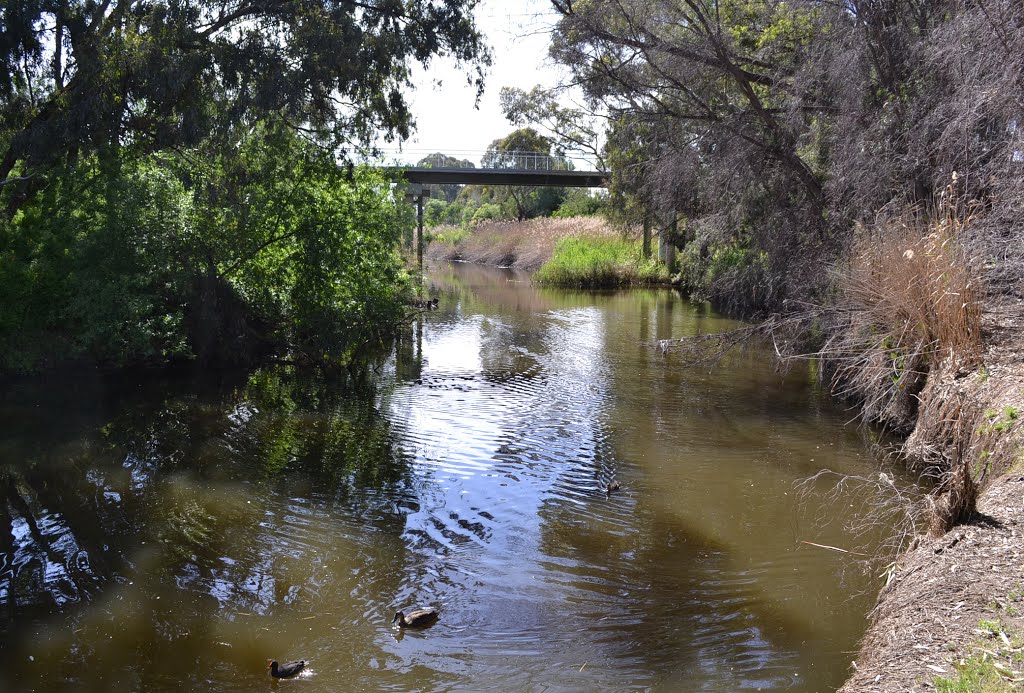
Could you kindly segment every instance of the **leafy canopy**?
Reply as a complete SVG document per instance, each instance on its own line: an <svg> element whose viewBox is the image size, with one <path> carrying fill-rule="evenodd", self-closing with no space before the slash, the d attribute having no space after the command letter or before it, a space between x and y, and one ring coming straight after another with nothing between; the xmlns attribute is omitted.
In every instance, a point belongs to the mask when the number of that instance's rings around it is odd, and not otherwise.
<svg viewBox="0 0 1024 693"><path fill-rule="evenodd" d="M234 125L269 117L278 118L311 137L333 145L383 132L387 139L408 136L413 121L402 92L409 84L410 64L445 55L476 67L476 85L481 88L482 69L490 60L471 13L478 0L220 0L10 0L0 8L0 185L16 184L20 191L7 205L17 208L32 188L28 181L62 160L107 147L133 146L146 151L192 146L207 137L225 133Z"/></svg>

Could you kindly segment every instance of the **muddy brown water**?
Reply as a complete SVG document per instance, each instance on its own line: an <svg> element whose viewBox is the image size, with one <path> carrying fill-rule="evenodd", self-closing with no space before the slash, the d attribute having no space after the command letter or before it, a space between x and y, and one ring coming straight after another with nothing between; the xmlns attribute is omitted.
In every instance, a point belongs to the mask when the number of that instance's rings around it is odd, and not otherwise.
<svg viewBox="0 0 1024 693"><path fill-rule="evenodd" d="M360 387L346 387L279 366L241 375L160 374L23 383L8 388L0 405L0 686L6 690L505 690L538 691L657 690L832 690L844 681L878 584L850 566L849 557L800 542L851 546L846 525L863 499L855 487L836 497L825 480L801 497L797 483L820 469L877 477L878 469L849 413L827 400L809 366L778 375L767 353L754 349L728 357L714 370L686 368L652 342L735 325L666 291L579 292L538 289L516 273L460 265L435 268L428 279L441 307L414 324ZM425 631L396 632L389 624L396 609L430 605L441 610L440 622ZM296 681L271 682L264 663L270 658L310 660L306 674ZM622 489L610 496L604 490L614 478Z"/></svg>

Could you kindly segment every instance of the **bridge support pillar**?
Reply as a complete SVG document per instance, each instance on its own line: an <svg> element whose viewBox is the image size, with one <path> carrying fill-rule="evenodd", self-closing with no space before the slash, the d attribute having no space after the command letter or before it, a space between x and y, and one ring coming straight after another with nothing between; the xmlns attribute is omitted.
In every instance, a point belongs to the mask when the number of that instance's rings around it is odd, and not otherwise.
<svg viewBox="0 0 1024 693"><path fill-rule="evenodd" d="M649 215L645 214L643 221L642 252L642 257L646 260L651 258L651 219Z"/></svg>
<svg viewBox="0 0 1024 693"><path fill-rule="evenodd" d="M661 229L659 236L659 249L658 258L671 272L675 272L676 256L676 252L675 241L678 229L677 218L674 217L668 228Z"/></svg>
<svg viewBox="0 0 1024 693"><path fill-rule="evenodd" d="M430 197L430 190L419 184L411 185L405 196L406 201L416 205L416 226L415 239L418 268L422 274L423 265L424 239L423 227L424 225L424 199Z"/></svg>
<svg viewBox="0 0 1024 693"><path fill-rule="evenodd" d="M422 274L423 264L424 241L423 234L423 219L424 205L423 201L424 195L420 194L417 198L417 260L419 268Z"/></svg>

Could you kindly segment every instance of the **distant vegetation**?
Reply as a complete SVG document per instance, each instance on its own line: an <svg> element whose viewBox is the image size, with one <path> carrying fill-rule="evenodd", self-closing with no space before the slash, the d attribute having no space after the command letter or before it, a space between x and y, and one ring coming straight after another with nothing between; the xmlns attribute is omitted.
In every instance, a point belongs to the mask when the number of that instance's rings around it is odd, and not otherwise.
<svg viewBox="0 0 1024 693"><path fill-rule="evenodd" d="M562 218L597 215L604 207L604 196L580 189L548 187L458 185L431 185L431 197L425 206L424 223L429 228L445 225L460 225L467 228L484 221L514 220L523 221L534 218L552 216ZM521 128L490 143L481 163L486 168L509 168L526 169L547 165L569 169L571 165L561 152L553 147L551 141L530 128ZM473 163L438 152L423 158L416 165L423 167L451 167L474 168Z"/></svg>

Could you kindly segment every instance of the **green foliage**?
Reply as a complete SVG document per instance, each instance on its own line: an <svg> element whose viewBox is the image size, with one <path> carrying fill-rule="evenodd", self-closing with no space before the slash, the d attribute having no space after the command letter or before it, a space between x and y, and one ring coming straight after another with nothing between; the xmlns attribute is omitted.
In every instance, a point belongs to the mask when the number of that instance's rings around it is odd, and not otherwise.
<svg viewBox="0 0 1024 693"><path fill-rule="evenodd" d="M639 242L607 237L589 237L571 236L559 240L549 261L540 268L534 277L537 282L559 286L602 287L668 281L667 272L655 260L643 260Z"/></svg>
<svg viewBox="0 0 1024 693"><path fill-rule="evenodd" d="M429 168L466 168L471 169L476 167L472 161L449 156L439 152L435 152L421 159L416 163L416 167ZM433 184L427 187L431 190L432 200L447 203L455 202L464 186L457 184Z"/></svg>
<svg viewBox="0 0 1024 693"><path fill-rule="evenodd" d="M444 224L456 224L461 222L463 207L460 203L453 201L450 203L440 199L430 199L424 208L424 225L428 228L432 228Z"/></svg>
<svg viewBox="0 0 1024 693"><path fill-rule="evenodd" d="M482 160L483 167L489 168L545 169L550 166L569 169L569 162L552 155L552 142L531 128L521 128L502 138L494 140L489 146ZM485 186L481 191L481 201L495 203L502 208L502 217L523 220L540 216L548 216L559 206L565 194L563 188L512 186Z"/></svg>
<svg viewBox="0 0 1024 693"><path fill-rule="evenodd" d="M539 124L556 137L560 146L567 149L599 153L593 148L599 139L595 118L583 110L564 107L553 92L537 86L528 92L512 87L502 87L500 91L500 104L504 115L511 123L518 125Z"/></svg>
<svg viewBox="0 0 1024 693"><path fill-rule="evenodd" d="M470 230L465 226L451 226L445 228L443 232L436 234L432 241L450 245L455 245L462 241L470 234Z"/></svg>
<svg viewBox="0 0 1024 693"><path fill-rule="evenodd" d="M0 292L7 298L0 306L0 371L23 371L72 359L84 359L117 365L137 361L164 360L185 353L180 305L174 296L182 291L178 247L168 230L184 227L192 205L181 183L162 166L158 157L136 162L102 162L91 156L55 176L48 187L10 222L0 224Z"/></svg>
<svg viewBox="0 0 1024 693"><path fill-rule="evenodd" d="M74 167L53 176L49 185L0 229L0 289L9 299L0 304L0 371L26 371L76 359L105 366L196 356L206 359L246 361L261 350L289 348L308 360L344 359L366 340L376 338L401 315L401 294L407 282L396 248L410 217L379 173L357 168L350 177L336 166L332 156L282 128L259 126L247 130L230 151L214 148L142 157L81 157Z"/></svg>
<svg viewBox="0 0 1024 693"><path fill-rule="evenodd" d="M935 677L934 684L936 691L947 693L1007 693L1018 689L1012 684L1015 673L1024 662L1024 657L1020 656L1019 639L1015 633L1010 633L1008 637L1003 623L997 619L984 619L979 622L978 631L986 638L992 639L999 644L991 645L986 642L985 647L974 648L970 655L954 664L956 671L956 677ZM1007 648L1003 647L1000 640L995 637L1005 638ZM1015 595L1011 591L1008 601L1015 601Z"/></svg>
<svg viewBox="0 0 1024 693"><path fill-rule="evenodd" d="M1015 690L1014 686L1003 678L992 659L983 653L978 653L966 658L956 665L957 673L955 677L936 677L933 682L936 693L1009 693Z"/></svg>
<svg viewBox="0 0 1024 693"><path fill-rule="evenodd" d="M1008 432L1012 429L1019 418L1020 413L1017 408L1009 405L1003 408L1001 412L991 408L985 408L983 415L987 422L978 428L978 433L982 435L986 435L993 432L1000 433L1004 433Z"/></svg>
<svg viewBox="0 0 1024 693"><path fill-rule="evenodd" d="M706 271L706 281L710 282L728 271L743 267L750 261L751 255L750 250L735 243L718 247L712 252L710 262Z"/></svg>
<svg viewBox="0 0 1024 693"><path fill-rule="evenodd" d="M583 216L592 216L601 212L604 207L603 198L591 194L586 189L572 189L567 192L559 207L551 215L556 218L569 218Z"/></svg>
<svg viewBox="0 0 1024 693"><path fill-rule="evenodd" d="M0 26L5 27L0 46L0 181L17 169L24 178L8 194L8 206L19 207L37 190L44 172L73 158L127 145L148 152L196 145L237 125L272 118L301 125L321 141L345 145L351 136L368 141L380 131L387 137L408 136L412 119L401 90L410 85L410 66L444 54L466 63L478 63L478 81L489 58L473 19L474 0L451 0L442 4L426 0L347 2L236 2L232 0L178 0L174 2L65 0L61 2L17 2L0 4Z"/></svg>
<svg viewBox="0 0 1024 693"><path fill-rule="evenodd" d="M741 271L757 259L758 255L739 243L733 242L723 245L701 249L699 244L693 243L687 245L679 259L681 277L685 285L692 291L696 293L709 290L715 281L731 272Z"/></svg>
<svg viewBox="0 0 1024 693"><path fill-rule="evenodd" d="M286 328L281 337L311 360L345 358L358 343L375 337L375 326L386 326L400 315L399 293L406 280L396 249L402 237L402 226L410 221L405 205L390 194L387 181L379 173L367 168L356 168L351 179L339 169L330 154L303 141L286 128L260 127L244 138L236 150L210 155L188 166L185 172L194 179L202 203L196 207L217 212L192 220L200 235L193 247L193 261L205 274L230 283L245 303L256 311L255 321Z"/></svg>
<svg viewBox="0 0 1024 693"><path fill-rule="evenodd" d="M997 635L1002 629L1002 623L998 620L988 620L984 619L979 621L979 629L985 632L986 635L991 636Z"/></svg>
<svg viewBox="0 0 1024 693"><path fill-rule="evenodd" d="M474 210L471 220L474 224L484 221L504 218L502 207L493 203L484 203Z"/></svg>

